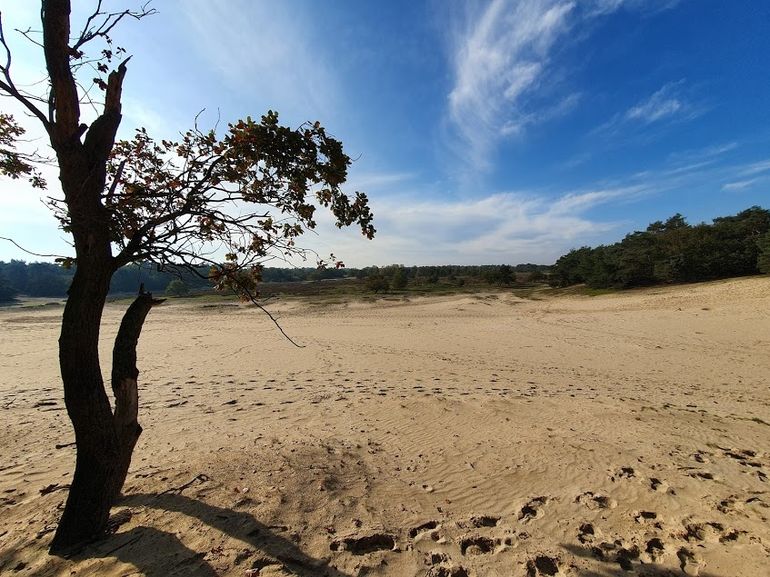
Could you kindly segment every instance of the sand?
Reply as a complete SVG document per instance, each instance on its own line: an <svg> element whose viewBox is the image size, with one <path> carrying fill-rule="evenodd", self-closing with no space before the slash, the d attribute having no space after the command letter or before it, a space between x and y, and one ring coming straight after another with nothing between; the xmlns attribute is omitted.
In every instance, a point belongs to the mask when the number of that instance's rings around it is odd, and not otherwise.
<svg viewBox="0 0 770 577"><path fill-rule="evenodd" d="M288 333L306 347L294 348L257 310L230 304L207 306L176 300L151 311L139 346L141 422L144 427L121 502L113 509L114 534L71 560L46 555L73 468L74 450L58 377L56 354L60 308L0 311L0 575L207 576L535 576L678 575L765 577L770 561L770 277L737 280L592 297L576 296L527 301L507 294L350 302L277 301L271 307ZM106 310L102 359L106 361L122 308L115 304Z"/></svg>

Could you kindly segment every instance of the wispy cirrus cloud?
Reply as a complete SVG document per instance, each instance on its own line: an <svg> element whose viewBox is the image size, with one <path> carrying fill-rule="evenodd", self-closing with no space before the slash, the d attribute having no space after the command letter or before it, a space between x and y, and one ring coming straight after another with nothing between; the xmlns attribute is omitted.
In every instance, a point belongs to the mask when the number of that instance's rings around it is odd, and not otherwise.
<svg viewBox="0 0 770 577"><path fill-rule="evenodd" d="M686 122L697 118L707 112L708 108L704 105L695 101L687 92L686 83L684 79L667 83L648 96L640 100L625 111L616 113L609 120L592 131L591 135L604 137L617 135L621 133L629 134L654 126L661 126L667 123Z"/></svg>
<svg viewBox="0 0 770 577"><path fill-rule="evenodd" d="M648 98L631 107L624 115L625 120L632 121L637 121L645 124L649 124L667 119L675 118L688 120L699 116L703 111L702 107L696 106L687 100L682 93L683 80L676 82L668 83L655 92Z"/></svg>
<svg viewBox="0 0 770 577"><path fill-rule="evenodd" d="M742 176L749 176L757 174L761 174L770 171L770 159L767 159L749 164L744 167L741 173Z"/></svg>
<svg viewBox="0 0 770 577"><path fill-rule="evenodd" d="M450 58L454 80L447 99L447 119L459 138L456 146L459 156L466 159L473 170L484 171L493 166L490 157L501 140L522 135L534 126L568 114L579 105L582 93L562 94L558 88L563 76L554 64L556 50L563 50L574 30L576 38L589 28L591 22L626 7L641 11L656 11L673 7L676 0L493 0L487 4L460 3L455 11L450 42ZM628 114L643 117L665 116L685 107L685 103L666 97L665 91L645 108L641 106Z"/></svg>
<svg viewBox="0 0 770 577"><path fill-rule="evenodd" d="M527 115L521 108L522 97L542 82L554 43L570 28L570 14L575 10L576 2L559 0L494 0L480 10L469 9L460 16L452 42L452 64L454 75L454 84L448 96L448 117L464 144L469 148L471 164L479 170L489 167L489 153L500 138L519 132L535 119L524 120Z"/></svg>
<svg viewBox="0 0 770 577"><path fill-rule="evenodd" d="M751 187L761 179L755 177L754 179L744 180L726 183L722 187L722 191L730 192L734 192L743 190Z"/></svg>

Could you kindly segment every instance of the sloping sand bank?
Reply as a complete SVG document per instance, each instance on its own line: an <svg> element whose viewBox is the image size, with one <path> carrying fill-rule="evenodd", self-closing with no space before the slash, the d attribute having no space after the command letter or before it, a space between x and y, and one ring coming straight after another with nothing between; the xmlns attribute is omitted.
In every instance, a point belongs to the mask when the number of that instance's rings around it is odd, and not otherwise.
<svg viewBox="0 0 770 577"><path fill-rule="evenodd" d="M297 300L273 305L286 331L306 348L293 348L257 310L232 305L208 306L170 303L151 312L140 343L141 421L144 427L122 501L114 510L115 534L79 558L64 561L46 554L74 464L74 449L58 379L56 344L60 310L0 311L0 575L186 576L299 575L561 576L590 577L625 574L766 577L770 559L770 277L749 279L594 297L562 297L534 302L501 295L326 305ZM103 358L107 362L121 309L111 305L106 314Z"/></svg>

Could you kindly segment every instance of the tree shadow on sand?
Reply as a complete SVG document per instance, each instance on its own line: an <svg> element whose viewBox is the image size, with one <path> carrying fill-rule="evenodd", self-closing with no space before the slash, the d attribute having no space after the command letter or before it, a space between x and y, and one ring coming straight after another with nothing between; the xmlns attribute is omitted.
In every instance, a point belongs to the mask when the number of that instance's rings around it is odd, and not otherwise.
<svg viewBox="0 0 770 577"><path fill-rule="evenodd" d="M574 569L569 573L571 577L614 577L634 575L640 577L682 577L687 574L679 569L675 570L652 563L643 564L637 561L631 561L632 567L632 572L621 567L617 561L608 559L602 560L597 559L589 549L573 544L562 544L563 548L576 557L593 559L603 566L599 569ZM713 573L701 571L698 572L698 577L724 577Z"/></svg>
<svg viewBox="0 0 770 577"><path fill-rule="evenodd" d="M219 507L179 494L132 494L121 499L119 506L139 506L180 513L200 521L206 525L242 542L252 548L240 561L235 561L240 565L233 570L244 574L247 569L259 569L272 565L280 568L288 574L300 577L350 577L328 564L328 560L313 558L305 553L293 542L277 534L269 527L259 522L250 514ZM115 557L121 561L132 564L146 577L169 577L182 574L186 577L217 577L222 574L205 559L206 553L192 550L182 543L176 535L152 527L140 526L114 535L108 540L93 546L73 559Z"/></svg>

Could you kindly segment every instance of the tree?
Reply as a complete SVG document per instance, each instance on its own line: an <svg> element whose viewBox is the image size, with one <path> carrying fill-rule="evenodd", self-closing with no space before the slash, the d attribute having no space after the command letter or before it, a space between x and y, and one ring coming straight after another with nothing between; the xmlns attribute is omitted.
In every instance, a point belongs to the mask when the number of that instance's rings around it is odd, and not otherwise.
<svg viewBox="0 0 770 577"><path fill-rule="evenodd" d="M402 265L396 265L393 270L393 272L390 281L390 288L393 290L402 290L406 288L408 284L408 278L405 270Z"/></svg>
<svg viewBox="0 0 770 577"><path fill-rule="evenodd" d="M266 258L307 254L294 243L304 231L315 227L313 216L317 205L330 208L340 227L357 224L368 239L375 233L366 195L357 192L352 200L341 191L351 160L317 122L292 129L279 125L277 113L269 112L258 122L248 119L229 125L224 136L194 128L183 134L180 142L155 141L141 128L131 141L115 142L121 119L121 95L129 58L114 67L112 61L126 51L113 47L109 34L122 21L132 18L139 20L155 12L145 6L138 11L104 12L100 0L79 33L70 33L70 0L42 0L42 46L48 77L42 96L22 90L13 82L11 52L0 27L0 43L7 56L0 60L0 91L21 103L46 131L58 165L62 197L52 205L63 229L72 236L75 256L65 262L76 265L60 327L59 356L66 408L75 432L77 452L75 470L64 511L51 545L51 553L68 552L105 533L110 509L122 488L139 434L136 347L145 318L159 300L142 290L124 314L113 348L111 384L115 399L114 411L106 394L98 353L99 330L112 275L123 266L138 261L150 262L162 268L198 271L205 264L218 288L229 288L254 301L262 263ZM92 102L99 116L88 126L81 115L80 104L101 89L103 102ZM212 246L227 246L223 262L213 255ZM99 71L90 86L84 79L83 71Z"/></svg>
<svg viewBox="0 0 770 577"><path fill-rule="evenodd" d="M485 276L488 283L503 286L511 285L514 281L513 270L509 265L500 265L489 270Z"/></svg>
<svg viewBox="0 0 770 577"><path fill-rule="evenodd" d="M180 297L188 295L190 291L188 287L181 279L175 279L170 281L166 287L165 292L166 295L176 297Z"/></svg>
<svg viewBox="0 0 770 577"><path fill-rule="evenodd" d="M0 303L8 303L14 301L17 293L9 284L1 272L0 275Z"/></svg>
<svg viewBox="0 0 770 577"><path fill-rule="evenodd" d="M758 272L766 274L770 274L770 232L766 232L757 239L757 243L759 251L757 262Z"/></svg>

